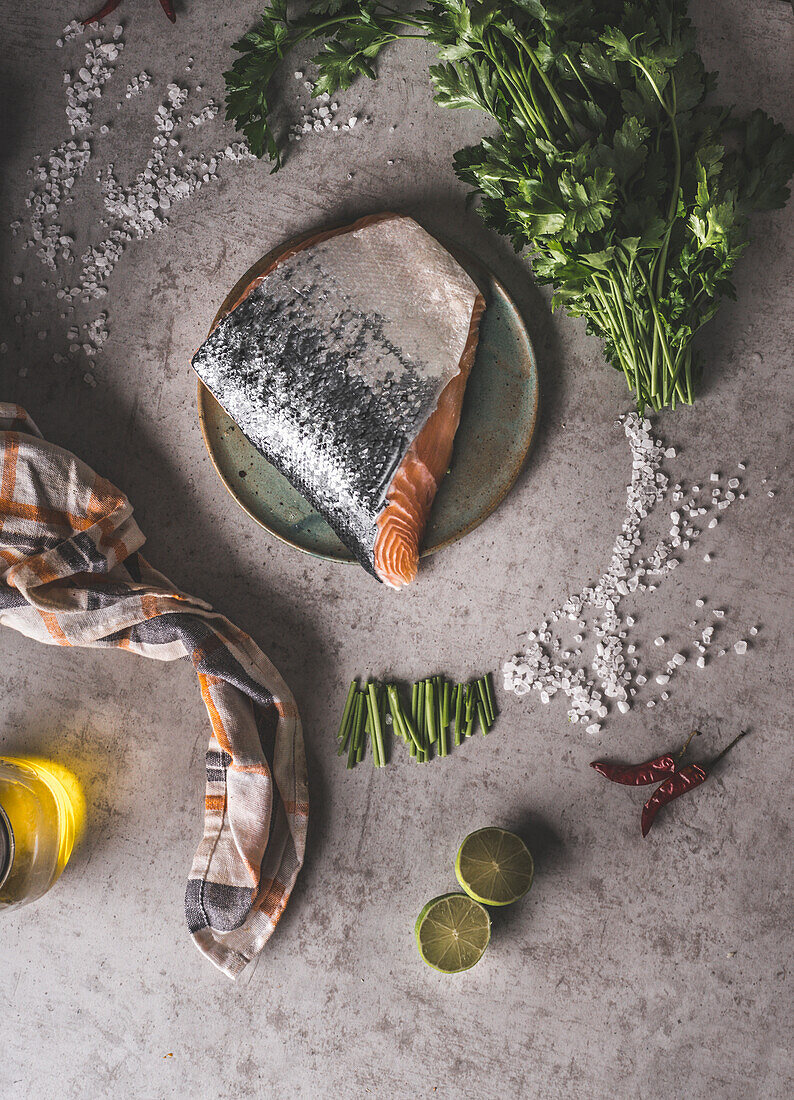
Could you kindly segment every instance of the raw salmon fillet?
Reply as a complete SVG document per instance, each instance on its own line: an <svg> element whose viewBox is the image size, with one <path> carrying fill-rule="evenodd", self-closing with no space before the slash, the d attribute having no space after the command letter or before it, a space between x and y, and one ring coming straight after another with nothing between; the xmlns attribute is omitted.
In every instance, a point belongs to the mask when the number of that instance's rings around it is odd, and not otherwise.
<svg viewBox="0 0 794 1100"><path fill-rule="evenodd" d="M382 213L364 218L349 226L319 233L285 250L245 288L192 361L197 373L248 438L317 508L366 569L395 589L416 578L421 541L437 489L448 467L467 382L476 352L479 326L485 303L475 284L444 248L411 219Z"/></svg>

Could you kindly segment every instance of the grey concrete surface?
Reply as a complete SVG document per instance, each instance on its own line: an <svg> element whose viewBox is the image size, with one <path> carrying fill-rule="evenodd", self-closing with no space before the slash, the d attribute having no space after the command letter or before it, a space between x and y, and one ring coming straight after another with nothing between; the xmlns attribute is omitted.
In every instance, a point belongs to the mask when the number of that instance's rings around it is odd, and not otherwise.
<svg viewBox="0 0 794 1100"><path fill-rule="evenodd" d="M474 739L445 763L419 769L401 759L382 772L340 767L333 736L347 681L365 671L409 678L437 668L459 676L500 664L560 599L602 573L622 516L630 453L614 419L628 407L627 394L579 323L552 313L522 262L468 211L450 165L451 152L482 132L479 117L433 107L420 45L389 52L377 84L351 88L342 102L373 119L347 138L307 140L276 177L257 164L224 169L222 181L174 210L170 229L129 249L109 282L110 337L91 388L80 380L85 367L52 363L66 331L39 265L5 229L23 209L32 158L64 138L61 70L77 58L53 48L73 4L23 6L2 0L0 239L1 398L25 405L49 438L73 450L129 494L148 539L147 556L179 585L209 600L258 640L291 684L305 722L312 800L307 861L287 911L258 965L233 985L194 951L183 925L183 886L201 827L202 759L208 728L193 672L116 653L50 650L8 632L0 633L0 752L50 753L80 776L89 803L88 836L50 896L0 922L0 1097L13 1098L321 1097L780 1098L792 1096L791 961L791 399L794 208L756 219L754 243L737 271L738 303L727 304L704 337L710 370L695 408L658 417L657 428L680 452L673 473L691 483L746 459L749 495L711 534L712 564L693 551L659 591L637 602L637 649L651 660L655 634L683 630L699 595L726 607L737 632L762 624L749 654L683 670L667 704L608 720L597 746L566 719L563 703L498 696L503 715L489 740ZM258 255L295 233L385 208L404 211L482 254L519 300L537 348L544 403L536 447L514 491L483 527L426 563L416 586L396 597L360 571L305 558L266 536L235 505L214 474L199 433L189 358L228 288ZM538 878L526 901L495 918L493 942L480 966L449 980L421 965L412 939L414 916L429 897L454 887L453 852L467 830L491 822L517 827L535 852ZM792 129L791 63L794 20L788 3L700 0L693 8L705 60L721 72L721 98L745 108L763 106ZM128 47L104 102L110 112L130 75L147 67L161 91L195 57L189 80L220 98L230 44L259 7L185 0L173 29L156 4L127 2L119 11ZM747 725L752 731L712 782L670 811L656 834L639 838L640 793L606 788L586 765L598 753L633 759L674 746L695 723L703 729L703 756ZM135 169L149 140L150 96L106 145L122 174ZM83 229L100 217L98 192L88 190L73 215ZM22 296L40 316L15 326Z"/></svg>

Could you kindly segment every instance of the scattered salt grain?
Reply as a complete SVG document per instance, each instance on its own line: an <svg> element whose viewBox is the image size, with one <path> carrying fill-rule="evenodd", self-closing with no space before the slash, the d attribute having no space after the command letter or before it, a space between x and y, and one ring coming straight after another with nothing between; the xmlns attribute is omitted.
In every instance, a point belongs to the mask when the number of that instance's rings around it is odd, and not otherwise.
<svg viewBox="0 0 794 1100"><path fill-rule="evenodd" d="M712 472L710 476L710 480L713 482L718 482L720 477L719 473L715 472Z"/></svg>
<svg viewBox="0 0 794 1100"><path fill-rule="evenodd" d="M749 632L751 636L756 636L758 633L758 628L754 626L752 627L751 627Z"/></svg>
<svg viewBox="0 0 794 1100"><path fill-rule="evenodd" d="M662 647L665 643L665 639L663 636L659 636L654 639L654 644L658 647Z"/></svg>
<svg viewBox="0 0 794 1100"><path fill-rule="evenodd" d="M735 642L733 647L735 651L738 655L742 655L746 653L748 647L746 640L740 640Z"/></svg>
<svg viewBox="0 0 794 1100"><path fill-rule="evenodd" d="M701 607L703 607L705 602L702 598L698 598L695 602L696 606L700 608Z"/></svg>
<svg viewBox="0 0 794 1100"><path fill-rule="evenodd" d="M696 663L697 667L701 669L705 668L705 657L701 655L697 657Z"/></svg>
<svg viewBox="0 0 794 1100"><path fill-rule="evenodd" d="M713 529L717 527L718 523L716 516L709 521L708 526L709 529Z"/></svg>
<svg viewBox="0 0 794 1100"><path fill-rule="evenodd" d="M704 554L703 561L707 563L711 562L711 555L707 553L708 554Z"/></svg>
<svg viewBox="0 0 794 1100"><path fill-rule="evenodd" d="M661 673L656 675L655 679L657 684L662 685L668 684L670 679L670 675L665 673Z"/></svg>

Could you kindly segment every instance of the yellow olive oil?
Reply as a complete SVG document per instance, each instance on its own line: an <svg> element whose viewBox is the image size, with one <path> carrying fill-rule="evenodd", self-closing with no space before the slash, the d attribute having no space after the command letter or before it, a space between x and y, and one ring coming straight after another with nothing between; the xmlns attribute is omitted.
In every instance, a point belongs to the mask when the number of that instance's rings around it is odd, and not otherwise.
<svg viewBox="0 0 794 1100"><path fill-rule="evenodd" d="M16 908L40 897L55 883L66 865L73 850L82 805L78 787L73 776L59 765L28 757L0 758L0 909Z"/></svg>

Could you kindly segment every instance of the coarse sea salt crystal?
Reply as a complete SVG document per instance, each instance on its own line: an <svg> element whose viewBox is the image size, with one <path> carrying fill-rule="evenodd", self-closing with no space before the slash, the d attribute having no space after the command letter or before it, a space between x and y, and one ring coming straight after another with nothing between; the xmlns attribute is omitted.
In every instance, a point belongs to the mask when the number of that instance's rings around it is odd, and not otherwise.
<svg viewBox="0 0 794 1100"><path fill-rule="evenodd" d="M703 561L707 563L711 562L711 555L707 553L703 557Z"/></svg>
<svg viewBox="0 0 794 1100"><path fill-rule="evenodd" d="M740 640L735 642L733 647L736 653L739 655L745 654L747 650L748 646L746 640Z"/></svg>
<svg viewBox="0 0 794 1100"><path fill-rule="evenodd" d="M657 684L662 685L666 685L670 679L670 675L665 673L657 674L655 678Z"/></svg>
<svg viewBox="0 0 794 1100"><path fill-rule="evenodd" d="M720 476L718 472L712 472L710 476L710 480L713 482L718 482Z"/></svg>
<svg viewBox="0 0 794 1100"><path fill-rule="evenodd" d="M665 643L665 639L663 636L659 636L654 639L654 644L659 647L663 646Z"/></svg>
<svg viewBox="0 0 794 1100"><path fill-rule="evenodd" d="M751 627L749 632L751 636L756 636L758 633L758 628L754 626L752 627Z"/></svg>
<svg viewBox="0 0 794 1100"><path fill-rule="evenodd" d="M713 529L717 527L718 523L716 516L709 521L708 526L709 529Z"/></svg>
<svg viewBox="0 0 794 1100"><path fill-rule="evenodd" d="M698 598L695 602L696 606L700 608L704 606L704 602L705 602L702 598Z"/></svg>

